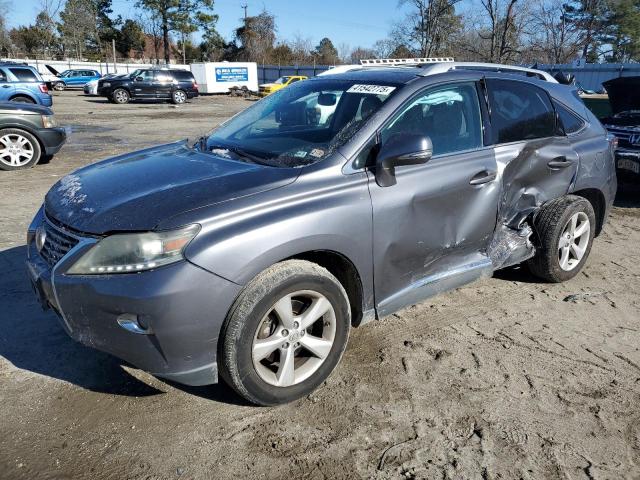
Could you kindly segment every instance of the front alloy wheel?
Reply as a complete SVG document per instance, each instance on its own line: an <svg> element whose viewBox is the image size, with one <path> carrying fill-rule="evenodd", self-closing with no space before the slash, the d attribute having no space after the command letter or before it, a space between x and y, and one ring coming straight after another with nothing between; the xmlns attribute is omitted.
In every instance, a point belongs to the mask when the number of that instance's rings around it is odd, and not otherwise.
<svg viewBox="0 0 640 480"><path fill-rule="evenodd" d="M588 216L583 212L576 212L569 220L565 226L559 240L558 250L559 254L559 264L562 269L566 271L571 271L579 265L586 251L590 238L590 222Z"/></svg>
<svg viewBox="0 0 640 480"><path fill-rule="evenodd" d="M309 394L327 378L339 361L347 342L351 318L349 301L343 286L330 272L316 264L301 260L289 260L274 265L260 274L245 287L232 306L222 329L218 354L218 364L221 376L234 390L250 402L260 405L275 405L293 401Z"/></svg>
<svg viewBox="0 0 640 480"><path fill-rule="evenodd" d="M0 131L0 170L14 170L28 168L34 165L38 162L41 151L38 141L29 133L18 129L6 129Z"/></svg>

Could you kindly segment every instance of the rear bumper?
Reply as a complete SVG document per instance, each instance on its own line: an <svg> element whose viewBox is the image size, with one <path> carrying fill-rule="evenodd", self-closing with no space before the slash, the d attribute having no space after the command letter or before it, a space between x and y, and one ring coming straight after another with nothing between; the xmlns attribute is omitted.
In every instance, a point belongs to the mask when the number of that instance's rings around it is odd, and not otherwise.
<svg viewBox="0 0 640 480"><path fill-rule="evenodd" d="M59 151L66 141L66 132L64 128L57 128L43 129L38 131L38 136L42 142L45 150L46 155L53 155Z"/></svg>
<svg viewBox="0 0 640 480"><path fill-rule="evenodd" d="M186 261L149 271L139 273L98 276L67 275L63 272L96 241L91 239L85 243L81 242L51 269L38 252L34 241L29 241L27 267L33 288L43 307L52 307L58 315L65 331L78 342L111 354L155 375L189 385L205 385L217 382L217 346L220 330L229 308L241 287L208 272ZM124 320L134 318L146 329L137 333L123 326Z"/></svg>

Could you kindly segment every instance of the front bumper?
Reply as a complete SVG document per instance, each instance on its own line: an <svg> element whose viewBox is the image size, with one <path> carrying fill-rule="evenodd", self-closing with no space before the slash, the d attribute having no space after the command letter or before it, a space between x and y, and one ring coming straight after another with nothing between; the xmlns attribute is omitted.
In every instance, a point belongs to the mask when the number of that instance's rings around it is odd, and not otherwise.
<svg viewBox="0 0 640 480"><path fill-rule="evenodd" d="M60 150L66 141L67 137L65 128L60 127L50 128L38 130L37 134L44 147L46 155L53 155Z"/></svg>
<svg viewBox="0 0 640 480"><path fill-rule="evenodd" d="M636 182L640 181L640 150L633 150L618 148L615 153L615 158L616 172L618 180Z"/></svg>
<svg viewBox="0 0 640 480"><path fill-rule="evenodd" d="M28 249L27 267L33 288L44 308L51 307L57 313L66 332L74 339L86 345L111 354L155 375L189 385L205 385L217 382L217 346L219 333L227 312L241 287L206 271L186 261L140 273L93 276L68 275L64 273L97 240L84 239L51 268L37 250L31 234ZM142 333L137 333L120 325L123 319L134 318L146 328ZM34 232L38 221L46 221L41 212L29 230Z"/></svg>

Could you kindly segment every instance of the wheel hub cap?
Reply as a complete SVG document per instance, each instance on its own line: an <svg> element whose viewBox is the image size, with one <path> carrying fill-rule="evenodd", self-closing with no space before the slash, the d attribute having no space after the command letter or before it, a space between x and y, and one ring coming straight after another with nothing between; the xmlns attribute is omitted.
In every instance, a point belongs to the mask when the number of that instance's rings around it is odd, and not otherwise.
<svg viewBox="0 0 640 480"><path fill-rule="evenodd" d="M558 259L560 267L566 271L570 271L578 266L585 255L590 238L590 224L588 216L583 212L577 212L567 222L560 237L558 248Z"/></svg>

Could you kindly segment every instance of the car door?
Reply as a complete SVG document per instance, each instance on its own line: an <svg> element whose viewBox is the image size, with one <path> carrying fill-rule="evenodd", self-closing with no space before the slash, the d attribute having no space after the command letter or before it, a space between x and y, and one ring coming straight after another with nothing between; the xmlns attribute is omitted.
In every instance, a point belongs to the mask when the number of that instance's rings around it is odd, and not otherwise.
<svg viewBox="0 0 640 480"><path fill-rule="evenodd" d="M154 77L155 98L166 99L171 97L172 90L174 83L173 77L170 72L164 71L156 71Z"/></svg>
<svg viewBox="0 0 640 480"><path fill-rule="evenodd" d="M7 72L2 68L0 68L0 101L8 101L11 97L14 91L14 87L12 83L8 77Z"/></svg>
<svg viewBox="0 0 640 480"><path fill-rule="evenodd" d="M498 166L502 174L503 192L500 202L499 223L515 228L532 212L546 201L562 196L568 192L575 177L579 161L579 156L562 130L557 127L556 115L550 98L546 91L530 82L490 78L486 80L487 90L491 113L491 128Z"/></svg>
<svg viewBox="0 0 640 480"><path fill-rule="evenodd" d="M433 157L425 164L395 168L397 184L386 187L380 187L372 177L370 188L373 211L373 252L375 295L379 314L385 315L447 289L469 282L490 271L491 264L485 252L495 229L499 188L495 180L497 169L493 149L483 144L482 110L476 83L472 81L434 86L426 89L407 102L378 134L381 146L396 134L416 134L430 137L433 147Z"/></svg>
<svg viewBox="0 0 640 480"><path fill-rule="evenodd" d="M154 71L150 70L146 70L139 73L138 77L135 77L132 85L133 91L134 96L138 98L155 98L156 94L154 83Z"/></svg>

